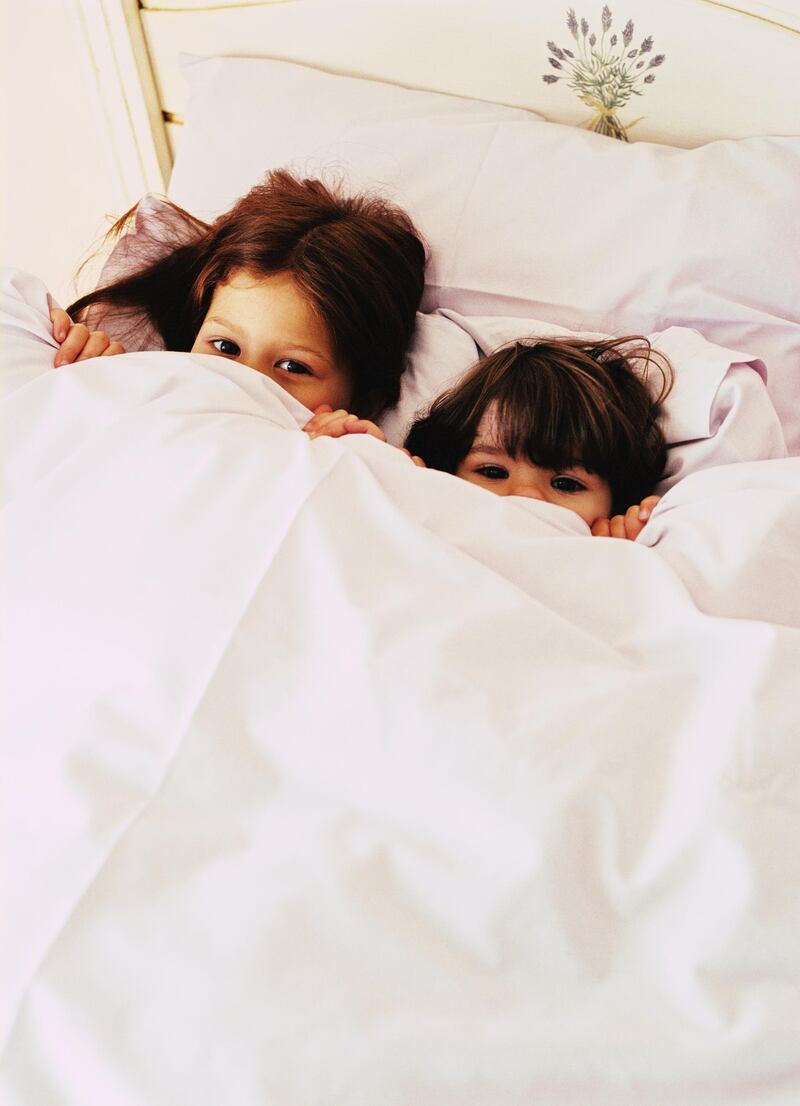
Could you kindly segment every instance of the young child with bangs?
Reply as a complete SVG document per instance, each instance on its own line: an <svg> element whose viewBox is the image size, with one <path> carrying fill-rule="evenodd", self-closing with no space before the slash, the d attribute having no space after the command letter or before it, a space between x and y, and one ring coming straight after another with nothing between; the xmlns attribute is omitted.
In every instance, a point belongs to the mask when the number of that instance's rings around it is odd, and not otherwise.
<svg viewBox="0 0 800 1106"><path fill-rule="evenodd" d="M457 384L435 400L426 414L414 422L403 446L418 464L447 472L500 495L526 496L572 510L584 520L593 535L636 539L659 498L652 491L664 473L667 446L659 423L661 406L672 384L672 369L644 337L624 337L599 341L572 339L518 341L480 359ZM353 416L345 410L319 409L304 429L312 436L368 433L385 441L382 431L373 422ZM658 386L651 391L647 377L658 374Z"/></svg>

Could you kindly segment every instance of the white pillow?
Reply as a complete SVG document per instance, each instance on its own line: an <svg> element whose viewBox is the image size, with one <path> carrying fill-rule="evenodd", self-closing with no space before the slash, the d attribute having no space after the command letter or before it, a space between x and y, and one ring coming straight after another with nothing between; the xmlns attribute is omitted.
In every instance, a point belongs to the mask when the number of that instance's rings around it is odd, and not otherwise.
<svg viewBox="0 0 800 1106"><path fill-rule="evenodd" d="M448 278L441 267L453 253L459 233L459 216L498 125L541 118L527 111L441 94L408 89L380 82L342 76L287 62L248 58L196 58L183 55L181 60L192 90L169 189L170 198L202 219L214 218L262 178L268 169L285 165L303 176L342 181L350 191L370 188L399 203L413 215L420 231L434 246L428 280L436 284ZM219 144L211 149L205 144L212 133Z"/></svg>
<svg viewBox="0 0 800 1106"><path fill-rule="evenodd" d="M428 240L432 252L424 310L445 307L467 315L511 315L540 318L575 331L650 333L676 326L696 328L712 342L763 360L769 372L768 386L792 452L800 453L800 221L800 138L762 138L720 141L689 151L639 142L629 145L574 128L547 123L530 112L344 77L285 62L240 58L190 59L184 64L191 91L170 189L172 198L202 218L227 207L271 168L285 164L307 175L342 176L351 187L374 187L406 208Z"/></svg>

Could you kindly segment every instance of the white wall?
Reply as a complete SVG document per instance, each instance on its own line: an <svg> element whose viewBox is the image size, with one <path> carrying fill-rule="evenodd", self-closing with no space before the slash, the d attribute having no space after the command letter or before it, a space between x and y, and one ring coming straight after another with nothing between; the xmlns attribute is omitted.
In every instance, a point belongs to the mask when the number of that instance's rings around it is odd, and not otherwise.
<svg viewBox="0 0 800 1106"><path fill-rule="evenodd" d="M79 33L79 17L72 0L0 0L0 262L29 270L40 276L63 305L76 295L73 273L115 217L129 206L108 151L90 63ZM79 285L84 292L90 284L91 265Z"/></svg>

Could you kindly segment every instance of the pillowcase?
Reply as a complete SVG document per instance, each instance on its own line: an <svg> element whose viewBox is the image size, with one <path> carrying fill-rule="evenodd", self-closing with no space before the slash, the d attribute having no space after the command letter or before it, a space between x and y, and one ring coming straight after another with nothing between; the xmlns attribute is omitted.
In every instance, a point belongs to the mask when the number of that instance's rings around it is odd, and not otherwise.
<svg viewBox="0 0 800 1106"><path fill-rule="evenodd" d="M183 55L181 61L192 90L168 193L174 201L202 219L211 219L228 208L271 168L286 166L302 176L342 182L348 191L375 190L406 208L433 247L428 279L433 285L447 281L446 266L459 234L459 216L497 127L504 123L521 124L540 117L527 111L452 96L403 88L381 82L336 75L293 63L253 58L196 58ZM210 135L218 145L207 147Z"/></svg>
<svg viewBox="0 0 800 1106"><path fill-rule="evenodd" d="M432 249L423 309L447 308L466 315L501 315L543 319L576 332L651 333L675 326L695 328L714 344L741 350L766 364L770 391L792 453L800 453L800 219L800 138L758 138L720 141L689 150L644 143L626 144L575 128L549 123L526 111L331 74L286 62L246 58L184 59L191 91L170 189L171 198L204 219L224 210L270 168L285 165L305 175L342 178L349 188L373 187L407 209Z"/></svg>

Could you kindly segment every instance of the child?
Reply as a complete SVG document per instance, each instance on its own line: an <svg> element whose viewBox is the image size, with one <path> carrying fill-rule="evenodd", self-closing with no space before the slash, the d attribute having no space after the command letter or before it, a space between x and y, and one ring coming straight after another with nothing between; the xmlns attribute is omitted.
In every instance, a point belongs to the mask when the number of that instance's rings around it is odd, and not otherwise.
<svg viewBox="0 0 800 1106"><path fill-rule="evenodd" d="M132 271L76 300L65 313L56 308L52 314L55 336L64 339L56 364L123 351L123 346L190 351L233 358L270 376L311 410L322 404L354 409L370 419L397 401L406 352L424 286L425 248L408 215L379 197L362 195L346 197L317 180L299 179L284 170L275 170L212 224L203 223L174 205L164 206L169 215L161 218L167 242L136 262ZM111 232L122 233L134 212L134 208Z"/></svg>
<svg viewBox="0 0 800 1106"><path fill-rule="evenodd" d="M418 463L453 474L499 495L524 495L574 510L596 535L635 539L658 499L650 494L665 470L666 446L658 421L661 405L671 385L671 370L665 358L653 352L647 339L629 337L599 341L560 339L514 343L482 358L459 383L434 401L427 415L415 421L406 439L404 448ZM386 440L378 427L343 410L320 412L305 427L310 436L365 432ZM655 399L632 364L634 358L641 360L645 375L652 366L662 380Z"/></svg>

